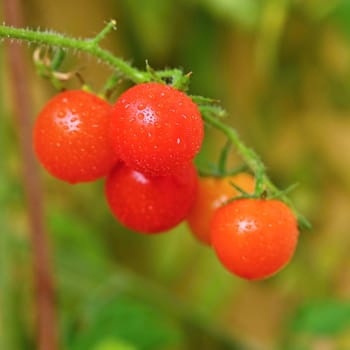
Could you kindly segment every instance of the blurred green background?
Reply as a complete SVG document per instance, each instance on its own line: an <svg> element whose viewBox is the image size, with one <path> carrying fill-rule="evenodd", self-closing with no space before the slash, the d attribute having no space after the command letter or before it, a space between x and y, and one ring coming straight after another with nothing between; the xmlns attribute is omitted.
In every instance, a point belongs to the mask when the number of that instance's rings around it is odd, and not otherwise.
<svg viewBox="0 0 350 350"><path fill-rule="evenodd" d="M103 182L71 186L54 179L41 170L45 203L45 218L52 247L61 343L64 350L215 349L350 350L350 1L346 0L121 0L117 1L67 0L23 0L26 26L51 29L80 37L93 37L110 18L118 19L118 30L104 39L103 46L143 69L146 58L154 68L179 67L192 72L191 93L220 99L230 115L227 122L236 128L245 142L260 154L273 180L281 189L297 181L300 185L291 195L295 204L313 223L311 232L302 232L295 258L282 272L265 281L249 282L233 277L222 268L211 250L195 241L184 223L170 233L150 237L126 231L114 220L107 207L103 194ZM34 321L32 259L17 130L9 88L9 75L2 44L0 54L0 350L34 349ZM87 82L98 90L110 72L107 68L85 55L70 53L65 64L66 69L78 68ZM38 77L30 60L33 47L26 49L30 77L33 117L55 92L48 82ZM208 129L201 159L215 160L224 141L221 135Z"/></svg>

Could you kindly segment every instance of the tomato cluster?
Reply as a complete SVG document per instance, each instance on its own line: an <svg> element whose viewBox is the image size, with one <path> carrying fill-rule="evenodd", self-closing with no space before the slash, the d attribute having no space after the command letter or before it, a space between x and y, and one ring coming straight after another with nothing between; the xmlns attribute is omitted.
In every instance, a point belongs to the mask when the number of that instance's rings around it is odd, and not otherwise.
<svg viewBox="0 0 350 350"><path fill-rule="evenodd" d="M145 83L136 85L125 91L113 105L91 93L81 90L65 91L52 98L41 111L34 125L33 142L35 152L40 162L53 176L72 184L106 177L105 195L112 213L125 227L142 233L153 234L167 231L186 219L193 234L201 241L212 246L222 264L231 272L243 278L256 279L270 276L287 264L294 252L298 236L297 222L291 210L281 201L260 199L230 200L241 193L235 188L240 188L246 193L254 193L255 179L248 174L215 178L199 178L192 160L200 150L204 135L204 125L197 105L184 93L164 84L156 83Z"/></svg>
<svg viewBox="0 0 350 350"><path fill-rule="evenodd" d="M167 85L156 83L146 83L133 86L121 95L114 106L93 94L80 90L66 91L52 98L41 111L34 125L33 139L34 149L40 162L53 176L70 183L90 181L106 176L105 194L111 210L118 220L128 228L144 233L156 233L171 229L185 219L196 197L198 176L192 161L200 149L204 134L203 121L197 106L186 94Z"/></svg>

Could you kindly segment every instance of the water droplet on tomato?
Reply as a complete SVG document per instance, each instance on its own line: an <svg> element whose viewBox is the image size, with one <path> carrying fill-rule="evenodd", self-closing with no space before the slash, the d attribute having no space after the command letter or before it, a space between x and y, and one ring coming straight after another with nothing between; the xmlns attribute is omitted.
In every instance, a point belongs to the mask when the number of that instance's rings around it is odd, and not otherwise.
<svg viewBox="0 0 350 350"><path fill-rule="evenodd" d="M137 105L137 109L139 110L143 110L144 109L144 105L141 103Z"/></svg>

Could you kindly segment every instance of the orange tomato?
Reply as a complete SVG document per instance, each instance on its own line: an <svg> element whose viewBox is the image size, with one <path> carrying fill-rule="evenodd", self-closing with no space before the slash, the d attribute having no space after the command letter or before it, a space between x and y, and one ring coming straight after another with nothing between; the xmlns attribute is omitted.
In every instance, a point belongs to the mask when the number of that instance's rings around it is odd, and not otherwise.
<svg viewBox="0 0 350 350"><path fill-rule="evenodd" d="M266 278L271 276L286 266L291 259L295 251L299 235L297 221L293 212L286 204L279 200L267 199L240 199L223 206L216 211L211 222L211 233L212 245L218 258L224 267L232 273L242 278L253 280Z"/></svg>
<svg viewBox="0 0 350 350"><path fill-rule="evenodd" d="M209 245L211 244L210 233L210 223L215 210L222 206L229 199L241 194L231 184L231 182L235 184L247 193L254 193L255 180L252 175L245 173L241 173L236 175L223 177L204 177L200 178L196 199L191 211L187 219L188 224L193 235L202 242Z"/></svg>

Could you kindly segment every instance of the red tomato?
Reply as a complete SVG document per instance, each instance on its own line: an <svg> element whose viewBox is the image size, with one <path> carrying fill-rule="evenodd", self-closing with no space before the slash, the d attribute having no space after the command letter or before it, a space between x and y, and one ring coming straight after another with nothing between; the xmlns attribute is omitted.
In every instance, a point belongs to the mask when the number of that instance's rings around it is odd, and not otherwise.
<svg viewBox="0 0 350 350"><path fill-rule="evenodd" d="M72 183L91 181L106 175L118 160L112 148L109 137L109 125L112 106L100 98L90 93L80 90L74 90L61 93L52 98L44 107L36 119L33 132L33 144L35 152L41 164L54 176L62 180Z"/></svg>
<svg viewBox="0 0 350 350"><path fill-rule="evenodd" d="M198 176L195 168L191 163L186 169L182 168L171 175L159 177L153 177L132 169L123 164L119 164L107 178L105 189L106 197L111 210L117 219L125 226L130 229L143 233L158 233L171 229L184 220L193 204L197 192Z"/></svg>
<svg viewBox="0 0 350 350"><path fill-rule="evenodd" d="M197 106L186 94L171 87L160 83L144 83L132 87L122 94L117 101L112 112L111 125L111 139L116 153L127 165L136 170L155 176L169 175L178 168L186 166L194 157L200 149L204 134L203 122Z"/></svg>
<svg viewBox="0 0 350 350"><path fill-rule="evenodd" d="M194 236L204 243L209 245L211 243L210 230L210 223L215 210L224 204L228 199L241 195L230 183L234 183L243 190L248 193L254 193L255 181L254 177L246 173L241 173L237 175L224 177L203 177L199 179L198 193L196 197L195 203L190 212L187 218L190 229Z"/></svg>
<svg viewBox="0 0 350 350"><path fill-rule="evenodd" d="M259 279L269 277L284 267L290 260L295 250L298 238L297 220L288 206L279 200L249 199L241 199L230 203L220 208L215 212L211 224L211 233L212 245L221 263L231 272L245 279Z"/></svg>

